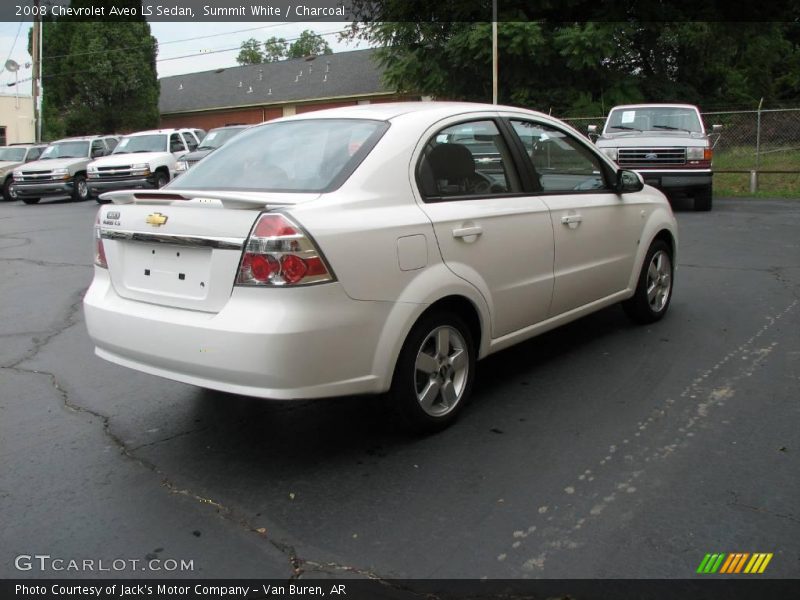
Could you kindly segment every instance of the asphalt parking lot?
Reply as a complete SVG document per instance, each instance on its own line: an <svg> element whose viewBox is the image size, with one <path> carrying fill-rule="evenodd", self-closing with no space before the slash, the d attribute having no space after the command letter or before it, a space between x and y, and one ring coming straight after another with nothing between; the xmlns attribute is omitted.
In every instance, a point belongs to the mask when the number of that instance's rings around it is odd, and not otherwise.
<svg viewBox="0 0 800 600"><path fill-rule="evenodd" d="M456 426L430 438L409 438L387 421L379 398L359 398L275 403L209 392L127 370L96 358L84 327L80 300L90 281L95 202L0 203L0 513L0 577L155 577L690 578L708 552L774 552L765 577L797 577L800 572L800 291L800 200L722 200L707 214L678 207L680 246L674 299L667 319L650 327L634 327L616 306L480 362L473 402ZM192 561L192 570L139 572L139 566L110 571L60 572L16 569L15 557L36 554L65 559Z"/></svg>

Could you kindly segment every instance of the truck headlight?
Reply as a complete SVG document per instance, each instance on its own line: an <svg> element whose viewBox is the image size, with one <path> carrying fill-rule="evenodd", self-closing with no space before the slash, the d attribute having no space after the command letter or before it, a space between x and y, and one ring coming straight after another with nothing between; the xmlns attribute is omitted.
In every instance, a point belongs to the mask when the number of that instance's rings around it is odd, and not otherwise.
<svg viewBox="0 0 800 600"><path fill-rule="evenodd" d="M54 179L70 179L70 174L68 168L57 168L52 170L52 175Z"/></svg>
<svg viewBox="0 0 800 600"><path fill-rule="evenodd" d="M12 175L13 179L17 181L22 180L23 176L21 170L14 170Z"/></svg>
<svg viewBox="0 0 800 600"><path fill-rule="evenodd" d="M178 172L184 172L189 169L188 168L188 163L185 161L178 161L176 164L175 171Z"/></svg>
<svg viewBox="0 0 800 600"><path fill-rule="evenodd" d="M614 161L616 161L617 160L618 154L617 148L601 148L601 151L609 158Z"/></svg>
<svg viewBox="0 0 800 600"><path fill-rule="evenodd" d="M138 164L133 164L131 167L131 175L140 176L147 176L151 174L150 168L148 163L140 163Z"/></svg>
<svg viewBox="0 0 800 600"><path fill-rule="evenodd" d="M697 147L688 147L686 151L686 155L688 160L703 160L704 156L704 148L699 146Z"/></svg>

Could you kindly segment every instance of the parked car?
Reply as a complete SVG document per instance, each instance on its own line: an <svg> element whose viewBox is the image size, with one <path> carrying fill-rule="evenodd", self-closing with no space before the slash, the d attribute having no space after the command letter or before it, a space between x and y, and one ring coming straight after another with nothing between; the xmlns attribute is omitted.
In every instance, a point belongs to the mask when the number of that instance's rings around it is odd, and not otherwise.
<svg viewBox="0 0 800 600"><path fill-rule="evenodd" d="M193 131L189 129L163 129L133 133L122 138L111 154L89 164L87 169L89 194L102 204L100 194L109 190L132 189L158 189L167 184L175 175L178 159L198 147L198 142Z"/></svg>
<svg viewBox="0 0 800 600"><path fill-rule="evenodd" d="M573 128L544 114L516 108L479 104L422 102L339 108L283 118L249 128L162 190L145 192L123 191L106 194L115 204L99 208L95 229L95 272L84 302L87 329L101 358L139 371L211 389L266 398L291 399L387 392L409 426L431 432L449 425L461 411L472 389L476 360L619 301L635 321L649 323L662 319L670 304L678 231L668 200L634 172L620 169ZM470 149L479 138L481 154L501 157L489 176L480 172ZM552 140L549 158L521 140Z"/></svg>
<svg viewBox="0 0 800 600"><path fill-rule="evenodd" d="M0 192L4 200L9 201L15 199L10 186L13 182L13 170L25 163L38 159L42 151L47 146L44 144L14 144L0 149Z"/></svg>
<svg viewBox="0 0 800 600"><path fill-rule="evenodd" d="M38 203L41 198L68 196L74 201L82 201L88 199L88 190L86 182L86 166L94 159L104 156L110 152L109 148L117 139L112 136L89 136L63 139L50 143L43 151L38 159L14 170L11 192L28 204Z"/></svg>
<svg viewBox="0 0 800 600"><path fill-rule="evenodd" d="M195 150L184 155L178 162L176 168L176 175L181 174L193 166L203 158L249 127L248 125L237 125L217 128L211 130L205 136Z"/></svg>
<svg viewBox="0 0 800 600"><path fill-rule="evenodd" d="M699 110L696 106L683 104L639 104L617 106L611 109L602 133L596 141L597 146L610 158L624 168L629 168L641 174L647 184L660 188L668 195L679 191L693 196L695 211L711 211L713 186L712 167L713 147L716 140L711 137L718 137L722 125L714 125L712 136L707 135ZM589 135L596 135L596 126L589 126Z"/></svg>

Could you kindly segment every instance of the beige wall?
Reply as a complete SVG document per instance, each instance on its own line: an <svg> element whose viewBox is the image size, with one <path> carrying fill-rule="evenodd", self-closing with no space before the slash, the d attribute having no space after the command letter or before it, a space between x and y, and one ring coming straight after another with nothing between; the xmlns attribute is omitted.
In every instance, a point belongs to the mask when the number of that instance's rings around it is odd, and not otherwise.
<svg viewBox="0 0 800 600"><path fill-rule="evenodd" d="M33 142L35 138L32 97L26 96L0 95L0 126L5 128L6 137L5 144L24 142Z"/></svg>

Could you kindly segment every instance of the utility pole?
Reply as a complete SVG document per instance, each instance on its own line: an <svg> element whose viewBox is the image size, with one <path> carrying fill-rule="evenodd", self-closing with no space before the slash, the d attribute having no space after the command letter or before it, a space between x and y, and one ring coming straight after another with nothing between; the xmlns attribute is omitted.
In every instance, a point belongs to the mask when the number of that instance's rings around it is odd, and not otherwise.
<svg viewBox="0 0 800 600"><path fill-rule="evenodd" d="M498 16L497 9L497 0L493 0L492 3L492 104L498 104L498 42L498 27L497 20Z"/></svg>
<svg viewBox="0 0 800 600"><path fill-rule="evenodd" d="M32 80L32 95L34 115L35 139L37 143L41 141L41 123L39 105L39 86L41 67L41 18L39 15L39 6L40 0L34 0L35 7L32 36L32 59L33 63Z"/></svg>

